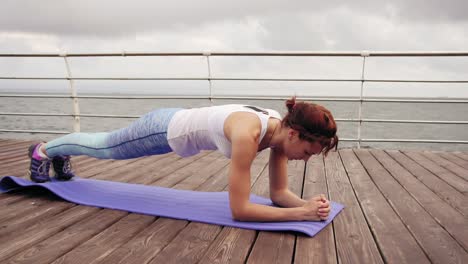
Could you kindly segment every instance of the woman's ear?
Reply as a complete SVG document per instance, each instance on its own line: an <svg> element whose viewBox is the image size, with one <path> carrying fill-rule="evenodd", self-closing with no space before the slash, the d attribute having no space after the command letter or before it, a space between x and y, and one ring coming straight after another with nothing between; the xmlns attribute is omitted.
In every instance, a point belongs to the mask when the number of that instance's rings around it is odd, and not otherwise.
<svg viewBox="0 0 468 264"><path fill-rule="evenodd" d="M293 140L294 138L299 136L299 132L296 130L289 128L288 133L288 138L289 140Z"/></svg>

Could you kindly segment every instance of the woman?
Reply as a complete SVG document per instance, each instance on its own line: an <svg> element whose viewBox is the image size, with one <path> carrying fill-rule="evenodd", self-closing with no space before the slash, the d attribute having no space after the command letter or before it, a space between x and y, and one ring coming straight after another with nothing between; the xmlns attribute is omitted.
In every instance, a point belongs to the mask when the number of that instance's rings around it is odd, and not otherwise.
<svg viewBox="0 0 468 264"><path fill-rule="evenodd" d="M285 102L289 113L282 119L277 111L242 105L227 105L188 109L171 108L152 111L126 127L109 133L73 133L49 142L32 145L29 149L31 160L29 171L32 181L43 182L50 180L48 170L52 163L57 179L68 180L74 177L70 164L70 155L85 155L106 159L126 159L166 153L173 151L183 157L195 155L201 150L218 150L231 160L229 179L229 190L230 206L233 218L242 221L296 221L310 220L315 221L326 220L330 211L330 204L323 194L314 197L306 201L288 190L287 167L287 160L308 160L312 155L325 154L330 150L337 147L338 141L336 124L332 115L327 109L319 105L296 101L295 96ZM271 147L269 163L270 191L271 200L281 207L274 207L250 203L250 170L252 163L258 152Z"/></svg>

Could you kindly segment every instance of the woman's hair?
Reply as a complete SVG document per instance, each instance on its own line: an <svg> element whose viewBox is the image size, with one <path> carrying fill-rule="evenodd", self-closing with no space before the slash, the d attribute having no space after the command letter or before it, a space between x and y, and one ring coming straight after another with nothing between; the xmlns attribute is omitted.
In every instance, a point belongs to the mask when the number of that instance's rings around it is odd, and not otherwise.
<svg viewBox="0 0 468 264"><path fill-rule="evenodd" d="M288 110L287 115L282 119L282 124L291 128L299 132L300 139L306 140L312 142L318 141L323 147L322 151L326 157L328 151L334 148L336 151L338 144L337 127L331 112L323 106L311 103L301 102L296 102L296 98L295 96L285 102Z"/></svg>

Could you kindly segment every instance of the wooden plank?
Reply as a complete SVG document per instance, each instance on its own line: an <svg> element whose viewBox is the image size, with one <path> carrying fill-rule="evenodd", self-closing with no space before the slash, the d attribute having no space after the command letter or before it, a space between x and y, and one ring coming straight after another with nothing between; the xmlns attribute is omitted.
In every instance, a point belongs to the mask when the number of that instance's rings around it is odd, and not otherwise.
<svg viewBox="0 0 468 264"><path fill-rule="evenodd" d="M185 170L181 170L171 173L170 177L165 177L151 183L153 185L164 187L170 187L178 189L180 185L182 189L187 189L192 190L198 187L199 183L193 186L189 185L182 186L181 182L189 181L189 179L198 180L192 175L196 175L204 180L206 176L213 175L213 170L218 171L223 167L227 165L228 161L218 152L213 152L203 158L203 166L196 166L192 166Z"/></svg>
<svg viewBox="0 0 468 264"><path fill-rule="evenodd" d="M454 152L454 155L456 155L460 158L466 161L468 161L468 153L464 152Z"/></svg>
<svg viewBox="0 0 468 264"><path fill-rule="evenodd" d="M2 172L4 172L9 175L10 174L9 172L16 169L20 168L24 168L28 169L30 160L25 158L26 157L21 157L21 158L13 163L14 162L9 163L5 165L2 165Z"/></svg>
<svg viewBox="0 0 468 264"><path fill-rule="evenodd" d="M435 164L430 160L426 158L422 155L420 153L404 151L403 153L434 174L449 184L460 192L464 194L468 193L468 186L467 182L458 176L449 171L442 167Z"/></svg>
<svg viewBox="0 0 468 264"><path fill-rule="evenodd" d="M206 255L207 250L221 232L222 227L210 225L191 222L187 227L182 230L167 247L160 252L150 263L190 263L197 262ZM220 184L214 190L212 185L201 184L197 190L206 191L206 189L201 189L208 186L212 190L221 191L222 189L227 187L227 182L223 180L224 181L214 180ZM229 171L227 167L220 173L216 173L216 178L220 178L220 176L227 179ZM254 165L252 169L252 174L258 174L258 172L253 170L261 166ZM175 185L175 188L181 188L185 185L182 181L180 186ZM200 239L204 240L200 243L196 241ZM258 164L258 159L253 163ZM202 238L198 237L202 234ZM243 241L248 240L248 238Z"/></svg>
<svg viewBox="0 0 468 264"><path fill-rule="evenodd" d="M26 264L31 263L49 263L58 258L64 253L97 235L100 232L113 224L124 216L125 212L115 210L103 209L71 226L67 227L64 231L42 241L28 248L9 259L9 263L22 263ZM82 253L86 256L86 251ZM80 263L80 259L75 260ZM98 247L100 245L94 245Z"/></svg>
<svg viewBox="0 0 468 264"><path fill-rule="evenodd" d="M244 263L256 238L256 231L229 227L224 227L220 233L207 250L205 254L200 261L200 263ZM267 168L269 155L269 151L263 151L254 162L251 169L251 186L257 186L259 178L268 178L268 170ZM215 189L212 184L222 187L224 191L228 191L228 177L229 169L223 172L224 176L223 177L219 177L213 181L207 181L204 185L200 186L208 191L214 191Z"/></svg>
<svg viewBox="0 0 468 264"><path fill-rule="evenodd" d="M188 169L192 168L194 162L195 164L203 161L207 155L209 155L213 152L202 152L200 154L186 158L173 160L170 160L166 163L159 165L152 165L150 171L142 170L142 174L132 180L132 183L141 184L147 184L154 185L155 182L160 180L165 177L172 176L173 174L182 169L185 171Z"/></svg>
<svg viewBox="0 0 468 264"><path fill-rule="evenodd" d="M18 230L22 230L34 224L42 219L50 218L59 214L69 209L75 205L67 202L59 201L50 201L46 204L42 205L36 210L29 210L22 214L17 215L17 218L13 218L8 220L1 221L0 228L0 236L4 236L15 232ZM40 200L44 201L47 199L42 196Z"/></svg>
<svg viewBox="0 0 468 264"><path fill-rule="evenodd" d="M451 237L449 233L440 226L433 218L389 173L371 154L369 151L361 150L354 150L358 157L377 186L384 195L410 231L429 257L431 262L442 263L467 263L468 259L468 255L464 249Z"/></svg>
<svg viewBox="0 0 468 264"><path fill-rule="evenodd" d="M392 208L370 177L351 149L347 149L339 152L354 190L358 198L368 223L377 242L385 262L390 263L431 263L416 241L408 231L404 224Z"/></svg>
<svg viewBox="0 0 468 264"><path fill-rule="evenodd" d="M146 263L150 260L168 244L188 224L188 221L165 218L159 218L149 226L143 230L120 247L115 250L103 259L100 263L108 263L112 264L123 263Z"/></svg>
<svg viewBox="0 0 468 264"><path fill-rule="evenodd" d="M468 170L454 163L443 158L442 158L434 153L430 152L423 152L423 155L433 161L437 164L458 176L462 178L466 181L468 181Z"/></svg>
<svg viewBox="0 0 468 264"><path fill-rule="evenodd" d="M11 233L0 237L0 243L3 247L0 247L0 262L45 239L83 219L99 211L99 208L76 206L46 221L39 221L35 224L19 232Z"/></svg>
<svg viewBox="0 0 468 264"><path fill-rule="evenodd" d="M0 223L4 224L6 220L12 219L19 218L26 213L37 210L41 206L47 204L54 201L58 201L58 199L52 196L48 196L36 197L32 195L26 195L25 198L29 198L17 201L18 202L8 204L8 207L2 208L0 216Z"/></svg>
<svg viewBox="0 0 468 264"><path fill-rule="evenodd" d="M315 236L312 238L302 235L297 235L295 251L294 263L338 263L334 237L333 225L331 223ZM305 180L304 181L303 198L306 199L318 194L322 193L328 196L328 187L326 181L324 166L323 156L321 155L310 159L307 164Z"/></svg>
<svg viewBox="0 0 468 264"><path fill-rule="evenodd" d="M46 215L50 215L51 212L42 212L45 210L50 210L54 211L59 208L53 210L48 207L42 207L42 205L48 205L46 204L55 205L62 207L60 200L50 195L46 192L38 190L39 191L33 192L31 191L24 195L23 194L23 199L19 199L16 203L12 204L10 203L7 208L2 209L3 214L0 216L0 220L3 225L8 225L8 229L10 229L14 226L16 226L21 223L23 224L27 224L26 220L31 221L36 221ZM17 219L19 220L14 222L15 225L11 225L14 223L6 221L10 219ZM32 214L36 215L36 218L32 218ZM27 216L21 216L22 215L29 215Z"/></svg>
<svg viewBox="0 0 468 264"><path fill-rule="evenodd" d="M159 218L148 227L104 258L100 263L127 263L131 262L136 263L146 263L151 259L175 237L188 223L187 221L163 218ZM194 165L185 168L186 165L195 162L201 157L205 156L210 152L206 152L189 158L173 160L165 159L168 163L164 164L153 164L153 166L148 166L149 171L155 171L154 168L164 168L162 169L156 170L159 174L152 175L154 178L159 179L169 174L177 168L185 170L189 170ZM152 177L135 177L142 184L149 184L153 181ZM140 171L144 175L148 175L148 171Z"/></svg>
<svg viewBox="0 0 468 264"><path fill-rule="evenodd" d="M127 222L140 227L140 228L132 230L132 232L124 236L111 230L107 229L97 236L75 248L64 255L55 262L53 263L69 263L76 259L80 259L80 263L95 263L107 257L112 252L126 243L141 231L143 227L147 227L150 223L146 222L151 218L151 223L154 222L155 217L151 216L146 216L134 214L130 214L121 219L109 229L117 229L118 230L127 228ZM191 166L196 167L203 166L205 169L213 161L207 157L204 161L199 163L198 166ZM208 173L206 171L198 169L198 174L192 175L193 178ZM99 248L95 247L96 244L102 245ZM86 256L83 258L83 252L86 252ZM115 241L112 243L106 243L109 241ZM217 173L214 171L210 173ZM190 171L192 168L188 168Z"/></svg>
<svg viewBox="0 0 468 264"><path fill-rule="evenodd" d="M129 214L125 212L105 209L96 214L93 219L86 220L76 224L87 226L89 231L82 234L78 233L80 229L74 226L66 229L61 232L56 234L36 245L27 251L15 256L15 259L20 259L26 263L31 262L34 256L28 254L28 252L40 250L41 252L41 258L45 263L49 263L54 260L73 249L78 248L83 242L87 241L95 235L108 228L113 229L117 229L126 224L127 218L123 218ZM162 159L155 161L156 157L155 156L134 162L130 165L134 170L143 162L148 162L153 161L154 166L161 166ZM109 172L114 172L114 174L119 174L118 167L114 164L109 164L115 167L106 174L96 175L101 179L111 179L116 176ZM135 225L144 225L148 219L154 219L154 217L143 217L140 222ZM102 218L106 218L105 225L96 225L95 222ZM54 246L58 241L69 241L69 243L65 243L58 248ZM112 227L109 226L122 219L123 220ZM125 161L120 161L116 164L126 164ZM137 222L133 217L128 216L132 221ZM119 233L115 233L114 236L119 236ZM101 238L104 239L110 235L108 235ZM135 177L137 177L138 173L135 173Z"/></svg>
<svg viewBox="0 0 468 264"><path fill-rule="evenodd" d="M53 237L62 230L74 223L79 221L99 211L99 208L72 205L68 210L62 212L58 215L53 215L49 217L36 219L35 224L30 226L27 228L21 228L13 230L9 230L10 232L4 236L1 236L0 243L2 239L7 239L9 244L4 251L0 251L0 260L10 257L22 251L23 249L31 246L47 237ZM39 207L37 211L44 210L44 207ZM55 227L50 229L49 224ZM126 164L123 162L118 162L121 164ZM114 168L119 167L114 164ZM43 231L43 229L47 230L49 231ZM51 203L55 203L52 200Z"/></svg>
<svg viewBox="0 0 468 264"><path fill-rule="evenodd" d="M58 199L44 191L39 190L31 193L31 191L23 195L22 199L18 199L14 204L9 203L7 208L2 209L2 215L0 216L0 220L4 226L8 226L7 230L11 230L12 228L16 227L21 229L22 225L27 225L31 221L36 221L41 218L54 215L53 212L60 212L68 208L62 206ZM54 204L59 207L53 209L49 208L48 204ZM34 214L35 218L31 218ZM2 231L6 231L1 229L0 234ZM9 196L6 193L5 196ZM63 207L63 210L59 209Z"/></svg>
<svg viewBox="0 0 468 264"><path fill-rule="evenodd" d="M18 193L14 195L10 193L6 194L0 194L0 201L4 199L8 199L6 200L12 199L15 195L16 197L14 200L18 202L22 200L27 200L37 196L37 192L31 191L29 191L26 195L21 193ZM12 175L29 179L29 177L27 174L28 167L24 166L18 166L13 170L8 172L9 175ZM21 208L23 209L21 210L26 209L27 206L22 205ZM4 171L0 168L0 175L2 175ZM0 202L0 206L2 203ZM36 210L35 208L32 210ZM5 175L7 174L6 172Z"/></svg>
<svg viewBox="0 0 468 264"><path fill-rule="evenodd" d="M0 230L0 235L4 235L7 233L11 233L24 228L44 218L52 217L57 214L69 209L76 205L72 203L64 202L59 198L54 196L49 196L39 195L32 193L28 193L23 200L12 205L11 204L5 209L1 209L4 213L0 219L1 223L4 228ZM125 162L122 161L118 163L123 166ZM114 168L118 168L119 167L113 164Z"/></svg>
<svg viewBox="0 0 468 264"><path fill-rule="evenodd" d="M198 259L202 257L206 249L222 228L220 226L191 222L186 226L174 237L173 241L157 254L151 262L172 263L190 263L197 262ZM207 160L207 164L199 164L199 166L194 172L190 172L191 176L188 178L186 174L181 180L177 180L177 184L172 188L181 189L187 189L196 190L203 182L211 177L211 176L218 177L229 161L217 152L213 152L210 156L211 160ZM153 184L159 185L168 183L167 181L158 181ZM177 178L184 175L184 173L173 176Z"/></svg>
<svg viewBox="0 0 468 264"><path fill-rule="evenodd" d="M445 152L437 152L437 154L443 158L452 162L466 169L468 169L468 161L466 161L460 158L453 153Z"/></svg>
<svg viewBox="0 0 468 264"><path fill-rule="evenodd" d="M0 157L1 164L4 166L8 166L10 162L16 162L22 160L29 160L27 153L21 153L15 152L11 155L5 155L4 157Z"/></svg>
<svg viewBox="0 0 468 264"><path fill-rule="evenodd" d="M294 248L296 236L295 233L283 232L274 232L260 231L246 263L291 263L294 255ZM288 161L288 177L289 181L288 184L291 191L300 197L302 196L302 189L304 177L304 163L297 161ZM260 196L269 197L269 180L266 176L265 178L261 178L264 182L260 181L252 191L252 192Z"/></svg>
<svg viewBox="0 0 468 264"><path fill-rule="evenodd" d="M3 193L5 194L0 194L0 207L9 205L9 204L22 200L24 197L25 196L20 193L9 193L7 194Z"/></svg>
<svg viewBox="0 0 468 264"><path fill-rule="evenodd" d="M20 163L20 165L13 168L7 169L0 168L0 177L6 176L10 176L25 177L27 174L29 166L29 164L25 165L27 164ZM13 164L12 162L11 164Z"/></svg>
<svg viewBox="0 0 468 264"><path fill-rule="evenodd" d="M256 232L252 230L242 229L230 227L224 227L223 229L205 252L199 263L244 263L255 240L256 236ZM208 262L204 261L206 260L211 260Z"/></svg>
<svg viewBox="0 0 468 264"><path fill-rule="evenodd" d="M0 150L1 152L8 151L12 149L18 149L23 148L27 145L26 150L28 146L34 143L33 141L11 141L13 142L2 143L0 146Z"/></svg>
<svg viewBox="0 0 468 264"><path fill-rule="evenodd" d="M100 233L84 243L78 246L52 263L56 264L61 263L97 263L109 254L114 249L133 237L136 234L155 221L153 216L138 214L129 214L126 212L120 212L120 216L127 216L120 219L116 223L100 232ZM116 213L111 210L105 210L107 214L105 217L111 217L109 216Z"/></svg>
<svg viewBox="0 0 468 264"><path fill-rule="evenodd" d="M202 257L206 250L219 233L221 230L221 226L205 224L195 222L191 222L175 237L173 241L157 254L155 258L149 263L195 263Z"/></svg>
<svg viewBox="0 0 468 264"><path fill-rule="evenodd" d="M369 228L356 196L351 185L337 152L330 152L325 160L325 168L328 186L331 200L344 204L345 206L344 210L335 218L333 223L339 263L383 263L383 260L378 249L377 245Z"/></svg>
<svg viewBox="0 0 468 264"><path fill-rule="evenodd" d="M466 197L446 182L441 179L411 159L407 156L398 151L386 151L390 156L400 164L420 181L424 184L441 198L465 216L468 216L468 203Z"/></svg>
<svg viewBox="0 0 468 264"><path fill-rule="evenodd" d="M23 144L19 145L16 145L15 148L5 149L0 150L0 160L3 160L15 158L21 155L27 156L29 145Z"/></svg>
<svg viewBox="0 0 468 264"><path fill-rule="evenodd" d="M468 222L466 218L434 193L384 152L380 150L373 150L371 152L374 156L400 184L404 188L408 191L408 192L419 204L423 206L426 210L443 228L449 232L451 236L455 238L465 249L468 249L468 230L467 226Z"/></svg>
<svg viewBox="0 0 468 264"><path fill-rule="evenodd" d="M173 161L175 156L176 155L157 155L159 156L154 156L135 159L114 161L108 159L107 162L100 166L96 166L97 168L91 172L88 169L84 176L93 178L98 179L104 179L112 181L127 182L131 182L137 177L145 172L148 173L149 170L155 168L153 166L159 165L160 166L165 164L169 161ZM91 168L94 166L89 166L86 168ZM94 163L92 161L88 163Z"/></svg>

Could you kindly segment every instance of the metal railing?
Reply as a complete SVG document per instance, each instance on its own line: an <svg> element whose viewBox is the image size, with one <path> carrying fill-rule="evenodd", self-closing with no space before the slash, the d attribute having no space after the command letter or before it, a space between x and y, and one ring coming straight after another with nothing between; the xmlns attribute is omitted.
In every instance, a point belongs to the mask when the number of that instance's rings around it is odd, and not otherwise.
<svg viewBox="0 0 468 264"><path fill-rule="evenodd" d="M70 96L60 95L16 94L0 94L0 97L53 98L70 98L73 102L73 114L53 113L20 113L0 112L0 116L69 116L73 118L73 132L80 132L80 117L121 118L136 118L140 116L131 115L80 114L79 99L208 99L212 102L217 99L250 100L285 100L285 97L233 96L214 96L212 89L212 81L271 81L294 82L360 82L360 98L345 98L335 97L331 98L317 97L300 97L301 100L355 102L359 104L358 119L343 119L337 118L336 121L357 123L357 138L345 138L339 140L357 142L358 147L364 142L401 142L434 143L468 144L467 140L442 140L420 139L378 139L362 138L361 133L362 122L393 123L442 124L468 124L468 121L418 120L362 119L362 106L364 102L389 102L412 103L468 103L468 99L403 99L381 98L367 98L363 96L365 82L387 83L468 83L468 80L413 80L391 79L366 79L365 75L366 59L368 57L468 57L468 52L375 52L363 51L361 52L198 52L144 53L129 52L115 53L81 53L59 54L0 54L0 57L63 57L67 75L63 77L48 77L32 76L26 77L0 76L0 80L4 79L11 80L68 80L70 88ZM314 57L322 56L333 57L362 57L361 79L329 79L307 78L225 78L212 76L210 57L218 56L247 56ZM73 77L68 58L75 57L125 57L129 56L201 56L206 58L207 70L207 76L186 78L180 77L130 78L114 77ZM126 96L78 95L74 85L75 80L169 80L178 81L182 80L199 81L207 81L209 86L209 96ZM20 130L0 129L0 132L60 134L67 134L71 131Z"/></svg>

